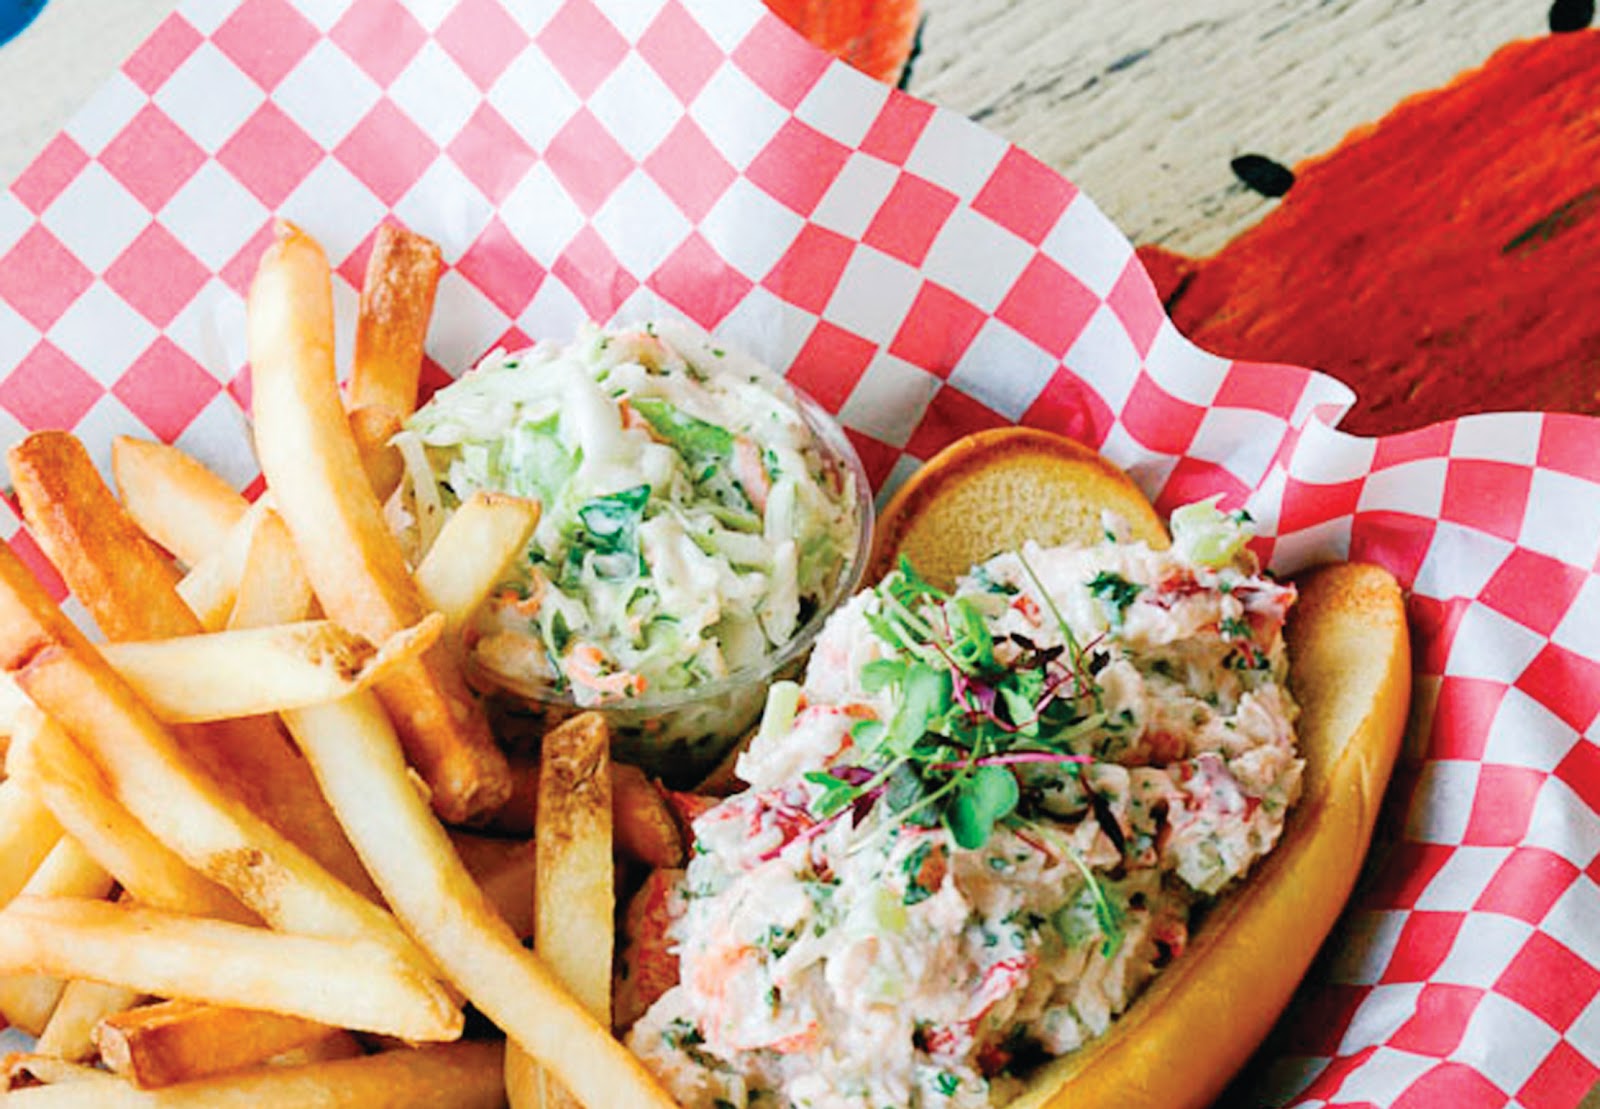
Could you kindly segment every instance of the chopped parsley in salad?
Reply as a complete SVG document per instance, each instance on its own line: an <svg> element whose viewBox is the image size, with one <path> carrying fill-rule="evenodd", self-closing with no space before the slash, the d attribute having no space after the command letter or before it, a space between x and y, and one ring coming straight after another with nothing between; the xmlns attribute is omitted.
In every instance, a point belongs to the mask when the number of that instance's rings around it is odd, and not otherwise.
<svg viewBox="0 0 1600 1109"><path fill-rule="evenodd" d="M788 386L776 374L682 325L656 324L637 330L604 330L589 324L566 347L547 342L515 355L496 351L416 413L395 441L408 465L403 530L423 553L448 513L476 490L490 490L538 499L543 511L533 540L469 632L473 661L498 684L531 697L566 692L584 706L691 688L757 663L791 639L822 602L854 553L860 526L853 475L823 452Z"/></svg>
<svg viewBox="0 0 1600 1109"><path fill-rule="evenodd" d="M977 566L946 595L904 565L834 614L819 640L803 688L775 685L761 730L738 767L750 787L697 819L695 853L678 888L669 936L678 946L681 978L632 1029L628 1042L686 1107L978 1107L1002 1103L1020 1090L1019 1072L1101 1035L1160 967L1183 954L1193 911L1240 878L1275 845L1302 783L1281 627L1296 591L1258 572L1246 518L1204 502L1174 514L1172 550L1112 541L1083 548L1025 548Z"/></svg>

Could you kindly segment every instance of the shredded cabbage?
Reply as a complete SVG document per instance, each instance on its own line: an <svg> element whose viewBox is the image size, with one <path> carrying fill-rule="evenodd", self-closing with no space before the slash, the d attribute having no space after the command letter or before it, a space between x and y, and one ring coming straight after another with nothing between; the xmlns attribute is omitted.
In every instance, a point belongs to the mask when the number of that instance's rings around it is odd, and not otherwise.
<svg viewBox="0 0 1600 1109"><path fill-rule="evenodd" d="M586 704L686 688L758 662L792 637L844 569L859 529L852 476L834 473L783 379L680 325L648 325L642 330L604 330L587 324L567 347L545 342L523 353L495 352L413 415L398 440L415 509L418 550L426 551L446 513L480 488L534 498L542 503L541 521L527 550L477 618L476 634L495 646L486 667L512 656L508 644L519 636L537 640L539 669Z"/></svg>

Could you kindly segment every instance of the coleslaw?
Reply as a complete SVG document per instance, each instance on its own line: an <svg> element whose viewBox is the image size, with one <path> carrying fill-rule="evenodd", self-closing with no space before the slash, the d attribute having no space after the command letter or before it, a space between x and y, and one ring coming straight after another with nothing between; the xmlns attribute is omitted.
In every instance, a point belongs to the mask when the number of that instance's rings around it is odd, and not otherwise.
<svg viewBox="0 0 1600 1109"><path fill-rule="evenodd" d="M468 631L471 660L494 684L534 699L564 693L581 705L605 705L696 687L755 665L789 641L824 601L855 553L860 520L853 475L822 451L787 384L771 371L679 323L610 330L587 324L567 346L546 342L519 353L494 352L415 414L395 441L407 463L402 529L420 558L448 512L477 489L536 498L544 506L534 539Z"/></svg>

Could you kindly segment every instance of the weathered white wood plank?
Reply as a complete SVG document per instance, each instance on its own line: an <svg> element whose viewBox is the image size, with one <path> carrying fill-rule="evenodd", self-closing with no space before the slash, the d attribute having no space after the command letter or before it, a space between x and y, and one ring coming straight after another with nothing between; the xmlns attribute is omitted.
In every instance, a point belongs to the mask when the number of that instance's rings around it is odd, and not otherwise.
<svg viewBox="0 0 1600 1109"><path fill-rule="evenodd" d="M923 0L928 20L910 91L974 117L1074 179L1132 239L1196 253L1212 252L1272 204L1238 184L1228 165L1234 156L1255 151L1288 165L1333 148L1348 131L1379 118L1408 94L1442 85L1512 39L1546 33L1547 3L1534 0L1022 0Z"/></svg>

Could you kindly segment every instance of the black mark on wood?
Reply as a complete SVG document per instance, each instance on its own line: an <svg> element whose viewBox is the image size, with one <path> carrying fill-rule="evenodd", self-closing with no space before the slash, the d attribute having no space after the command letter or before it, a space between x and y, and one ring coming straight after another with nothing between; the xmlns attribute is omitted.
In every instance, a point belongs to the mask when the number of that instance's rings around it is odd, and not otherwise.
<svg viewBox="0 0 1600 1109"><path fill-rule="evenodd" d="M1269 197L1280 197L1286 194L1294 184L1295 178L1292 171L1278 162L1262 155L1252 153L1239 156L1231 161L1230 166L1236 176L1248 187L1259 194Z"/></svg>
<svg viewBox="0 0 1600 1109"><path fill-rule="evenodd" d="M1502 255L1530 252L1600 211L1600 186L1576 194L1518 233L1501 248Z"/></svg>
<svg viewBox="0 0 1600 1109"><path fill-rule="evenodd" d="M1548 17L1550 30L1554 33L1567 33L1583 30L1592 24L1595 14L1595 0L1554 0L1550 7Z"/></svg>

